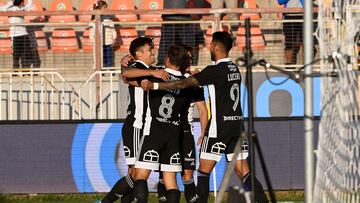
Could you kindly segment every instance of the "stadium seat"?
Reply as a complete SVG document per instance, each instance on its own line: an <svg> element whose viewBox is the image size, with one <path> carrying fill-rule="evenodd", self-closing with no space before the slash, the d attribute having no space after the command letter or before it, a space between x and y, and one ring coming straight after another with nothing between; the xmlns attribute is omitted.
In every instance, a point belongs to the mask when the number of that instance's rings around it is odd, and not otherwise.
<svg viewBox="0 0 360 203"><path fill-rule="evenodd" d="M120 40L117 44L121 45L120 46L120 51L128 51L130 46L131 41L137 38L138 36L137 30L133 27L122 27L117 29L118 33L118 36L120 36L119 40Z"/></svg>
<svg viewBox="0 0 360 203"><path fill-rule="evenodd" d="M8 23L8 17L6 16L0 16L0 24L3 24ZM2 6L8 3L6 2L8 1L1 0L3 1L0 0L0 6Z"/></svg>
<svg viewBox="0 0 360 203"><path fill-rule="evenodd" d="M73 9L73 5L71 1L69 0L55 0L51 2L50 6L49 11L72 11ZM57 15L53 16L50 16L49 21L50 22L75 22L76 20L75 16L73 15Z"/></svg>
<svg viewBox="0 0 360 203"><path fill-rule="evenodd" d="M164 8L164 4L163 0L143 0L143 1L140 8L146 10L152 9L150 10L162 9ZM146 15L148 14L144 14L139 16L142 21L162 21L161 14L152 14Z"/></svg>
<svg viewBox="0 0 360 203"><path fill-rule="evenodd" d="M161 27L147 27L145 31L145 37L148 37L153 39L154 44L156 48L159 48L160 41L161 35Z"/></svg>
<svg viewBox="0 0 360 203"><path fill-rule="evenodd" d="M113 0L113 1L110 8L112 10L135 10L135 8L134 4L132 0ZM127 14L125 15L116 15L116 18L121 22L137 21L138 20L136 14Z"/></svg>
<svg viewBox="0 0 360 203"><path fill-rule="evenodd" d="M25 16L25 21L26 23L33 22L43 22L45 21L45 17L43 16ZM42 1L40 0L34 0L33 3L33 7L32 5L31 11L43 11ZM26 4L28 0L26 0L25 3Z"/></svg>
<svg viewBox="0 0 360 203"><path fill-rule="evenodd" d="M84 31L82 36L81 39L82 48L84 52L92 52L93 50L93 44L94 44L92 39L90 38L90 34L93 33L89 30L92 28L86 28Z"/></svg>
<svg viewBox="0 0 360 203"><path fill-rule="evenodd" d="M250 18L250 20L259 20L261 17L259 13L242 13L240 16L240 20L245 20L246 18ZM239 4L239 7L244 8L258 8L258 7L255 0L242 0L244 1Z"/></svg>
<svg viewBox="0 0 360 203"><path fill-rule="evenodd" d="M48 47L45 34L43 30L42 29L38 29L34 31L35 36L37 44L37 48L38 52L42 52L40 53L46 52L48 51Z"/></svg>
<svg viewBox="0 0 360 203"><path fill-rule="evenodd" d="M12 52L12 44L11 39L9 34L10 34L8 29L0 29L0 53L3 54L11 54Z"/></svg>
<svg viewBox="0 0 360 203"><path fill-rule="evenodd" d="M93 10L93 5L98 1L96 0L82 0L82 1L79 7L79 10L83 11L84 10ZM82 22L90 22L91 20L91 15L79 15L79 21Z"/></svg>
<svg viewBox="0 0 360 203"><path fill-rule="evenodd" d="M254 50L259 50L264 49L266 45L264 37L259 26L257 25L251 25L250 31L251 33L251 48ZM239 26L238 31L237 29L237 34L235 43L237 47L241 50L246 46L246 39L245 30L245 26Z"/></svg>
<svg viewBox="0 0 360 203"><path fill-rule="evenodd" d="M75 31L72 29L55 29L52 34L51 41L51 48L54 53L67 52L77 52L79 49L78 42L77 40Z"/></svg>

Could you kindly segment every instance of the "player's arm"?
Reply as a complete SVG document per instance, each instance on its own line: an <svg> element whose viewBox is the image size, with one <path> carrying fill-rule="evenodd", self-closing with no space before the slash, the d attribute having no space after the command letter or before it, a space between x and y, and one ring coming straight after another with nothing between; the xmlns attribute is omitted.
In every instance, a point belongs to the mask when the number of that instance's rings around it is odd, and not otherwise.
<svg viewBox="0 0 360 203"><path fill-rule="evenodd" d="M0 6L0 11L6 12L9 8L13 6L13 1L9 1L8 3L2 6Z"/></svg>
<svg viewBox="0 0 360 203"><path fill-rule="evenodd" d="M201 134L197 142L198 145L202 143L203 135L204 137L205 132L208 122L208 113L205 101L203 100L195 103L197 107L199 113L199 117L201 129Z"/></svg>
<svg viewBox="0 0 360 203"><path fill-rule="evenodd" d="M143 80L141 83L142 88L145 90L151 90L156 89L161 90L180 89L184 89L189 87L193 87L200 86L200 83L193 77L191 76L185 79L175 81L160 83L154 83L147 80Z"/></svg>
<svg viewBox="0 0 360 203"><path fill-rule="evenodd" d="M32 9L33 5L33 0L28 0L26 5L24 7L25 12L26 11L30 11Z"/></svg>
<svg viewBox="0 0 360 203"><path fill-rule="evenodd" d="M142 77L153 76L151 77L159 78L165 81L169 80L169 75L166 71L162 69L154 70L147 69L129 68L124 68L122 74L123 77L128 78L133 78Z"/></svg>

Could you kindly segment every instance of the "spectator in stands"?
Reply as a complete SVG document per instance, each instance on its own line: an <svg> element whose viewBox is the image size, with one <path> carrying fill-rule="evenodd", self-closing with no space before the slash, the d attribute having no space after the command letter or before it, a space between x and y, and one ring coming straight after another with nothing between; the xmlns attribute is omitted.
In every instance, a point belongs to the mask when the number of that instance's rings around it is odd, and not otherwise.
<svg viewBox="0 0 360 203"><path fill-rule="evenodd" d="M199 45L204 43L203 33L201 29L199 24L192 23L188 24L177 24L163 24L161 30L161 36L158 54L158 65L164 65L164 62L167 48L172 45L177 44L183 44L188 46L193 49L193 65L197 65L198 60L199 56ZM203 0L175 0L177 1L169 0L164 0L164 9L174 9L194 7L195 8L203 8ZM164 21L190 21L193 19L191 15L187 14L163 14L162 17Z"/></svg>
<svg viewBox="0 0 360 203"><path fill-rule="evenodd" d="M237 8L239 7L238 2L238 0L214 0L212 1L211 2L211 7L212 9L227 8ZM234 21L239 19L238 14L234 13L227 14L229 20L234 20ZM238 22L236 26L236 24L233 24L231 30L236 32L238 26ZM240 1L243 2L243 1L244 0Z"/></svg>
<svg viewBox="0 0 360 203"><path fill-rule="evenodd" d="M302 42L302 31L303 23L301 22L284 22L283 25L283 29L285 37L285 58L286 62L284 62L288 65L292 64L296 64L297 53L299 52ZM303 8L304 2L303 0L278 0L279 5L285 5L285 8ZM303 14L301 13L286 13L288 14L284 14L284 20L302 20L303 18Z"/></svg>
<svg viewBox="0 0 360 203"><path fill-rule="evenodd" d="M284 20L294 21L298 21L298 22L284 22L283 25L283 30L285 37L285 60L286 65L296 64L297 62L297 55L302 45L303 41L303 22L299 22L300 21L298 20L303 20L303 13L287 13L282 16L284 16ZM285 8L303 8L304 6L304 0L278 0L278 3L285 6ZM314 45L317 44L317 40L314 36ZM314 46L314 55L316 54L316 50ZM315 30L317 26L315 23L314 26L314 30ZM313 17L316 18L316 15Z"/></svg>
<svg viewBox="0 0 360 203"><path fill-rule="evenodd" d="M117 36L117 35L113 21L115 17L116 16L110 15L103 15L102 14L101 19L103 30L102 28L103 35L102 33L103 38L102 43L103 41L103 67L114 67L114 48ZM93 10L105 10L108 8L108 4L105 1L101 0L99 1L93 5ZM91 38L94 39L94 34L93 29L91 29L92 33L90 35ZM92 16L92 20L94 20L95 16Z"/></svg>
<svg viewBox="0 0 360 203"><path fill-rule="evenodd" d="M31 46L29 35L25 25L12 25L10 28L10 36L12 40L13 58L13 68L31 68L31 66L34 62L34 50ZM4 6L0 7L0 11L28 11L32 8L33 4L33 0L29 0L25 6L24 0L13 0L15 1L10 1ZM24 23L24 16L9 16L9 24L19 24Z"/></svg>

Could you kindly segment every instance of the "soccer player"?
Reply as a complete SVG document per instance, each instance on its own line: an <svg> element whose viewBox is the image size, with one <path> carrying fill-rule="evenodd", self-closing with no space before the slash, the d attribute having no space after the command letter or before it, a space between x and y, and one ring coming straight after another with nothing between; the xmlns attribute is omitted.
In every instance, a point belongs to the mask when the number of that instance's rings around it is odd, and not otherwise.
<svg viewBox="0 0 360 203"><path fill-rule="evenodd" d="M193 89L183 89L185 90L154 91L150 91L148 98L149 102L144 131L144 137L142 141L141 148L135 164L135 176L134 193L138 203L147 202L148 195L147 180L152 170L159 170L162 174L166 190L166 196L167 202L179 202L180 196L176 180L176 173L182 171L181 161L180 136L182 132L181 114L185 112L191 101L189 100ZM169 78L171 82L185 78L179 70L191 61L186 50L182 46L174 45L169 47L166 59L166 66L165 71L169 72Z"/></svg>
<svg viewBox="0 0 360 203"><path fill-rule="evenodd" d="M221 158L221 154L225 153L228 161L232 159L234 150L241 133L244 129L244 124L240 102L240 95L241 75L238 68L228 57L233 44L230 34L226 32L215 32L212 36L212 40L210 48L211 59L216 62L215 65L207 66L204 70L199 73L182 80L174 81L163 83L155 83L145 80L141 82L143 89L156 89L160 90L173 89L180 89L198 86L207 86L210 98L210 109L211 115L201 147L200 152L200 164L198 170L197 194L199 198L196 202L207 202L209 191L209 176L215 165ZM251 188L250 184L251 180L249 167L246 159L248 156L247 143L245 140L242 145L242 150L237 159L235 166L235 171L237 175L246 186ZM254 182L256 201L261 202L267 202L261 183L255 178Z"/></svg>
<svg viewBox="0 0 360 203"><path fill-rule="evenodd" d="M127 112L128 114L122 129L122 136L123 140L126 164L128 165L128 175L122 178L116 183L108 194L104 198L101 202L104 203L114 202L120 197L122 198L122 202L131 202L132 198L131 194L134 183L134 178L135 172L134 168L136 156L139 150L139 146L142 136L142 132L145 116L145 111L147 107L147 92L141 89L136 79L127 79L128 70L124 69L122 75L125 82L129 84L128 88L129 94L129 100ZM135 60L133 63L129 64L129 68L134 68L148 71L145 72L155 77L164 78L166 79L166 75L164 70L150 70L150 65L155 62L155 57L154 44L150 38L140 37L132 41L130 45L129 52Z"/></svg>
<svg viewBox="0 0 360 203"><path fill-rule="evenodd" d="M201 135L196 143L200 144L205 132L208 120L208 114L204 97L204 91L202 87L194 87L192 97L192 102L185 113L181 115L182 119L182 124L183 132L181 136L180 143L181 148L182 166L183 170L181 174L184 187L184 192L185 198L188 203L196 202L197 197L196 194L196 187L194 183L193 173L196 168L195 149L194 133L193 130L194 129L193 122L194 107L196 106L198 110L199 114L200 123L201 129ZM166 191L161 174L160 172L160 178L157 189L158 194L159 202L166 202L166 196L165 198ZM191 66L189 65L185 70L181 70L185 77L189 77L191 74L190 70ZM191 60L192 58L192 48L186 45L182 45L188 52Z"/></svg>

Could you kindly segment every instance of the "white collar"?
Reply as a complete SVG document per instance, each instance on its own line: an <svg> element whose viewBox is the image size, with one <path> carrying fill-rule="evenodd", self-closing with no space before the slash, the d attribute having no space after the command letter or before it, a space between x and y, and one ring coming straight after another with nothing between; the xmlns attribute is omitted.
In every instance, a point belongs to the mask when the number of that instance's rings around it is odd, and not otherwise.
<svg viewBox="0 0 360 203"><path fill-rule="evenodd" d="M166 70L167 72L172 74L173 75L178 76L182 76L183 74L179 71L174 70L169 68L165 68L165 72Z"/></svg>
<svg viewBox="0 0 360 203"><path fill-rule="evenodd" d="M216 65L222 62L230 62L231 61L230 58L224 58L217 60L215 64Z"/></svg>
<svg viewBox="0 0 360 203"><path fill-rule="evenodd" d="M142 64L148 69L149 69L149 66L142 61L140 60L135 60L135 62L138 62Z"/></svg>

